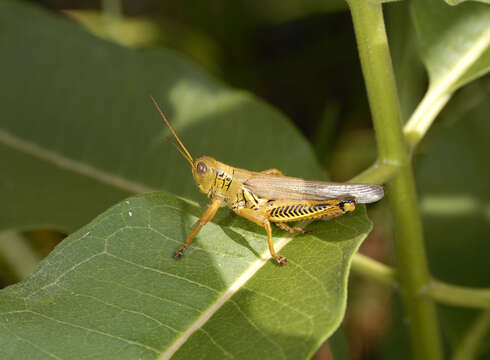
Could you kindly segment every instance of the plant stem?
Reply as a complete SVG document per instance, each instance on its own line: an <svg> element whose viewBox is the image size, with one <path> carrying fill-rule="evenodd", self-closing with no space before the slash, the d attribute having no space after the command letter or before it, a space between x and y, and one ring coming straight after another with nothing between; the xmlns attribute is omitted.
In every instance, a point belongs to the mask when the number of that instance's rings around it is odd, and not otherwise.
<svg viewBox="0 0 490 360"><path fill-rule="evenodd" d="M394 269L390 267L359 253L356 253L353 258L352 263L352 271L356 272L360 274L371 278L377 281L382 284L390 286L397 287L398 286L396 277L396 273Z"/></svg>
<svg viewBox="0 0 490 360"><path fill-rule="evenodd" d="M395 225L395 250L401 291L409 324L414 359L442 359L442 343L434 303L422 297L421 292L429 283L430 279L424 246L421 221L417 202L414 179L407 146L403 134L400 108L385 29L381 5L365 0L348 0L351 10L358 47L376 134L379 155L378 162L399 166L399 170L388 185L388 194Z"/></svg>
<svg viewBox="0 0 490 360"><path fill-rule="evenodd" d="M376 137L378 149L378 164L389 164L393 166L400 166L409 162L408 152L405 147L401 124L401 117L393 70L387 42L381 5L364 0L349 0L359 52L363 72L366 84Z"/></svg>
<svg viewBox="0 0 490 360"><path fill-rule="evenodd" d="M405 136L408 143L412 148L415 148L425 135L435 119L440 112L452 96L449 94L441 95L429 89L426 94L405 126L404 129Z"/></svg>
<svg viewBox="0 0 490 360"><path fill-rule="evenodd" d="M421 295L427 296L436 301L448 305L482 309L490 309L490 288L475 288L465 287L449 284L436 280L432 280L425 290L421 291ZM359 253L356 253L353 258L352 265L352 271L360 275L374 280L381 284L396 288L398 288L398 275L395 269L382 263Z"/></svg>
<svg viewBox="0 0 490 360"><path fill-rule="evenodd" d="M411 332L412 343L415 359L442 359L442 350L439 327L438 326L435 305L421 296L423 289L429 284L430 279L423 240L423 231L416 196L415 185L411 165L404 165L388 187L391 196L389 198L396 230L395 235L395 251L397 262L398 278L400 282L401 293L405 306Z"/></svg>
<svg viewBox="0 0 490 360"><path fill-rule="evenodd" d="M350 180L349 182L354 183L361 183L382 184L388 182L395 174L398 171L399 167L397 164L393 164L385 162L384 163L382 159L377 161L367 169L361 173Z"/></svg>
<svg viewBox="0 0 490 360"><path fill-rule="evenodd" d="M476 320L472 325L463 339L461 343L456 350L452 358L454 360L469 360L477 358L478 349L483 339L488 331L490 324L490 309L480 314Z"/></svg>
<svg viewBox="0 0 490 360"><path fill-rule="evenodd" d="M433 281L426 290L426 294L436 301L449 305L475 308L490 309L490 289L486 288L470 288L448 284L438 281Z"/></svg>

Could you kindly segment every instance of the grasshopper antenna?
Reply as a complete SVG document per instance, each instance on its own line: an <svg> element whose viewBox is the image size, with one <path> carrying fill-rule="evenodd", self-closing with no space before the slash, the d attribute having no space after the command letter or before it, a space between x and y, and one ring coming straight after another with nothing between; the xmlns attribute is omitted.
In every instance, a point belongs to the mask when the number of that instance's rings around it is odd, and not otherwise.
<svg viewBox="0 0 490 360"><path fill-rule="evenodd" d="M166 139L166 141L167 141L174 146L191 165L193 168L193 164L192 159L189 159L187 155L179 146L169 135Z"/></svg>
<svg viewBox="0 0 490 360"><path fill-rule="evenodd" d="M190 164L192 168L193 166L193 159L191 155L187 149L183 144L173 128L170 124L165 115L156 101L153 96L150 96L155 106L161 115L164 121L174 136L180 146L180 148L174 141L170 141Z"/></svg>

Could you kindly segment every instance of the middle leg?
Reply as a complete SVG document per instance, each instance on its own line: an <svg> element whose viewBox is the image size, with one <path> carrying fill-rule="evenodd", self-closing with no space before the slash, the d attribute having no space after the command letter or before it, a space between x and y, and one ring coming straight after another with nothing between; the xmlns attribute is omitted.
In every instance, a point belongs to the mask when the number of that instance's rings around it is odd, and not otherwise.
<svg viewBox="0 0 490 360"><path fill-rule="evenodd" d="M267 235L267 239L270 255L281 265L287 265L287 259L278 255L275 250L274 245L272 239L272 231L270 222L264 215L261 211L254 210L247 208L241 208L234 211L237 213L237 214L255 223L260 226L265 228Z"/></svg>
<svg viewBox="0 0 490 360"><path fill-rule="evenodd" d="M303 228L296 226L291 227L285 223L283 222L276 222L275 225L282 229L291 233L299 232L303 234L308 234L312 232L313 231L303 229Z"/></svg>

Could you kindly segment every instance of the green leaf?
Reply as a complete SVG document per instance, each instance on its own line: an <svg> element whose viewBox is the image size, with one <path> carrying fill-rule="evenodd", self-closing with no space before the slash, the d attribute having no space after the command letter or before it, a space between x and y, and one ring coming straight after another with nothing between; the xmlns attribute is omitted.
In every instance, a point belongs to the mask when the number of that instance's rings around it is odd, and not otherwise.
<svg viewBox="0 0 490 360"><path fill-rule="evenodd" d="M194 227L204 207L160 192L127 198L64 240L39 266L33 275L20 283L0 291L0 353L2 358L125 359L154 359L175 352L174 358L227 358L230 354L238 358L308 358L338 326L345 310L347 277L352 256L372 227L363 206L350 215L328 222L317 222L310 227L314 234L292 240L279 230L273 232L277 249L291 262L284 268L269 261L264 230L224 208L199 234L182 260L174 261L171 256ZM133 51L95 38L74 24L22 2L4 1L0 3L0 50L2 57L0 96L3 116L0 131L0 144L2 216L0 230L50 225L68 231L80 227L109 206L134 193L163 189L204 203L204 196L199 194L185 160L164 140L169 134L148 98L151 93L158 99L175 128L193 155L208 154L232 165L257 170L275 167L294 177L324 178L323 170L316 163L310 147L283 115L248 94L229 90L178 55L166 50Z"/></svg>
<svg viewBox="0 0 490 360"><path fill-rule="evenodd" d="M490 7L480 3L468 3L455 7L448 6L439 0L416 0L411 2L412 8L412 16L418 37L421 56L429 75L429 87L423 99L410 119L404 129L412 145L416 144L430 126L434 119L449 100L454 92L463 85L487 73L490 68Z"/></svg>
<svg viewBox="0 0 490 360"><path fill-rule="evenodd" d="M422 59L429 73L431 87L444 86L446 92L452 92L467 82L488 72L490 68L490 8L484 4L474 3L468 3L456 8L448 6L439 0L414 0L412 4L412 15L419 40Z"/></svg>
<svg viewBox="0 0 490 360"><path fill-rule="evenodd" d="M400 107L402 114L402 119L405 121L409 118L422 98L425 91L426 79L424 67L417 52L417 42L416 33L412 22L409 16L410 2L402 1L385 6L384 11L391 54L396 77L398 92L399 90Z"/></svg>
<svg viewBox="0 0 490 360"><path fill-rule="evenodd" d="M453 114L459 114L463 121L454 122L454 126L438 128L438 135L425 146L431 148L426 157L421 161L418 176L421 192L421 208L424 219L427 248L434 276L443 281L457 285L482 288L490 288L490 270L488 266L488 254L490 250L488 239L488 230L490 210L488 183L490 172L486 146L490 132L488 117L490 106L487 89L482 86L483 101L471 108L464 111L455 106L467 106L473 99L479 97L473 92L459 92L455 99L441 115L445 124L450 121L455 121ZM470 309L441 306L439 310L443 330L453 350L457 348L476 317L480 312ZM489 354L490 350L490 333L481 344L481 352ZM489 84L482 79L483 86Z"/></svg>
<svg viewBox="0 0 490 360"><path fill-rule="evenodd" d="M30 359L48 357L71 359L93 358L146 359L167 358L175 352L175 359L187 359L197 352L201 358L307 358L340 323L345 306L347 274L352 255L371 228L363 206L353 214L325 223L319 222L310 227L314 234L296 237L292 242L279 231L275 232L276 245L281 254L289 258L288 266L281 267L270 261L263 230L223 208L214 222L206 225L180 262L171 257L196 223L202 210L197 205L160 193L133 197L115 206L69 237L46 258L30 278L0 292L0 339L3 356L9 358L21 352Z"/></svg>

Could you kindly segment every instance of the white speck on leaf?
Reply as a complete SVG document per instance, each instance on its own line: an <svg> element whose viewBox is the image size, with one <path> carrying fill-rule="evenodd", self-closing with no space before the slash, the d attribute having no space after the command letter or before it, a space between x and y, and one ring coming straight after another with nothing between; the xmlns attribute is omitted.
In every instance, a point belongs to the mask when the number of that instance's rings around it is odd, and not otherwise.
<svg viewBox="0 0 490 360"><path fill-rule="evenodd" d="M128 214L130 216L132 216L133 215L132 211L129 211Z"/></svg>

